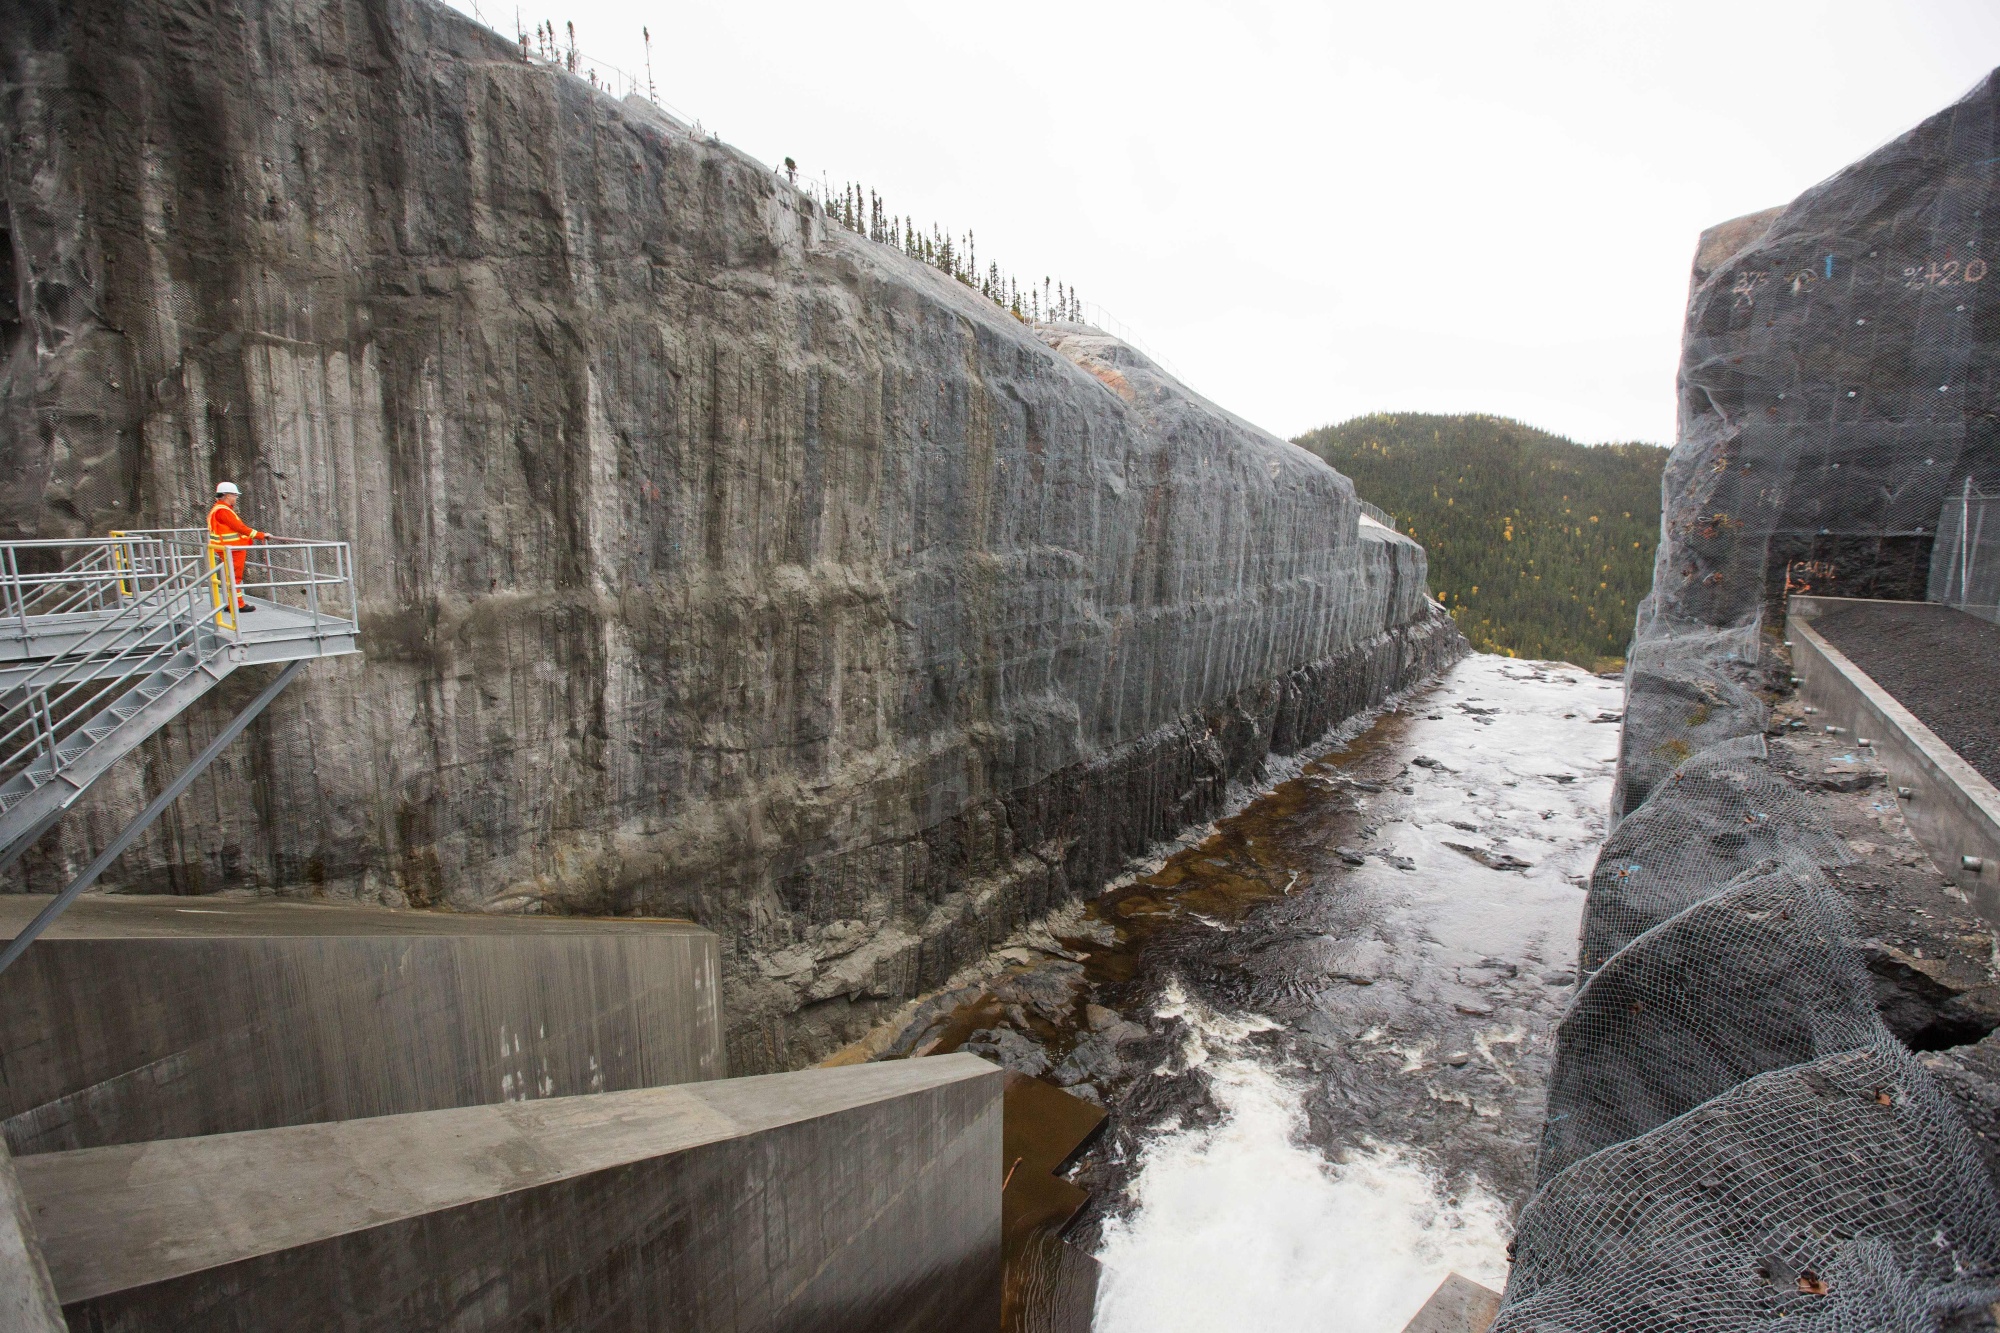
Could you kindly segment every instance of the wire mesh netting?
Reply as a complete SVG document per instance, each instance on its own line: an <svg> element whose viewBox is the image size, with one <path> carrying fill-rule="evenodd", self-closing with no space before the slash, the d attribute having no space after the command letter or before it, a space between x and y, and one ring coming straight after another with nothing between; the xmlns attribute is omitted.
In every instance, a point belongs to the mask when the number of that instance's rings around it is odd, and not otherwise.
<svg viewBox="0 0 2000 1333"><path fill-rule="evenodd" d="M1824 874L1848 853L1772 763L1762 734L1720 741L1671 769L1605 843L1587 894L1580 950L1584 980L1558 1028L1535 1192L1519 1222L1513 1270L1497 1330L1735 1329L1780 1316L1811 1329L1935 1329L1947 1313L1983 1308L2000 1295L2000 1199L1958 1114L1882 1023L1849 911Z"/></svg>
<svg viewBox="0 0 2000 1333"><path fill-rule="evenodd" d="M1632 694L1613 813L1619 819L1640 807L1661 772L1717 740L1758 730L1757 688L1774 668L1770 651L1789 593L1923 600L1947 573L1951 523L1966 513L1966 495L2000 493L2000 335L2000 278L1991 269L2000 249L2000 73L1956 104L1786 205L1705 232L1694 264L1679 383L1679 438L1665 468L1663 522L1652 590L1640 608L1628 673Z"/></svg>
<svg viewBox="0 0 2000 1333"><path fill-rule="evenodd" d="M1642 933L1705 898L1760 862L1781 866L1801 876L1816 877L1820 864L1840 864L1847 856L1839 841L1823 828L1805 798L1770 768L1764 737L1758 733L1714 745L1670 771L1648 803L1619 826L1602 847L1590 881L1580 935L1579 968L1588 974Z"/></svg>
<svg viewBox="0 0 2000 1333"><path fill-rule="evenodd" d="M1844 903L1811 875L1767 861L1644 933L1609 958L1584 984L1561 1022L1549 1089L1547 1118L1537 1163L1537 1180L1544 1181L1596 1150L1645 1133L1750 1077L1885 1038L1870 986L1854 948L1854 929Z"/></svg>
<svg viewBox="0 0 2000 1333"><path fill-rule="evenodd" d="M1795 1329L1935 1329L2000 1297L2000 1194L1959 1112L1883 1024L1849 911L1826 872L1847 854L1766 752L1767 701L1784 667L1776 634L1791 594L1947 601L1988 616L2000 596L2000 414L2000 280L1989 269L2000 246L2000 71L1960 102L1784 207L1710 229L1697 253L1684 340L1679 438L1665 469L1662 544L1628 658L1628 700L1609 836L1589 883L1580 941L1581 985L1558 1029L1535 1192L1519 1218L1513 1270L1495 1333L1743 1328L1783 1317Z"/></svg>
<svg viewBox="0 0 2000 1333"><path fill-rule="evenodd" d="M1717 742L1762 732L1769 710L1752 688L1750 664L1756 661L1755 636L1734 632L1697 631L1665 636L1635 645L1628 664L1626 722L1620 768L1614 793L1614 809L1623 814L1639 807L1665 773ZM1646 744L1633 744L1637 737L1651 738Z"/></svg>
<svg viewBox="0 0 2000 1333"><path fill-rule="evenodd" d="M1492 1333L1740 1328L1778 1318L1815 1329L1933 1329L1939 1313L1990 1304L2000 1240L2000 1199L1976 1158L1966 1128L1910 1054L1887 1038L1860 1048L1761 1074L1648 1133L1581 1159L1541 1188L1522 1215L1507 1303Z"/></svg>

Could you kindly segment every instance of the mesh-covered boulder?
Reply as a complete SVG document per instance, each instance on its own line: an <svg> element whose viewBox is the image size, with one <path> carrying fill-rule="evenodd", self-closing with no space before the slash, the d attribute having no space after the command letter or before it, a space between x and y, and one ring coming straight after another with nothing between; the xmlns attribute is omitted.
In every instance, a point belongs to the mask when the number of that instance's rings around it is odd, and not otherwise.
<svg viewBox="0 0 2000 1333"><path fill-rule="evenodd" d="M1650 1131L1751 1077L1870 1043L1885 1037L1845 904L1830 889L1787 870L1749 871L1714 894L1645 932L1615 954L1583 985L1560 1023L1537 1171L1538 1184L1601 1148Z"/></svg>
<svg viewBox="0 0 2000 1333"><path fill-rule="evenodd" d="M1651 591L1639 610L1633 654L1635 707L1640 704L1641 667L1687 682L1757 664L1781 625L1788 593L1922 600L1932 581L1933 554L1947 510L1964 514L1967 494L2000 492L2000 171L2000 71L1959 101L1778 209L1724 223L1703 234L1693 265L1679 376L1679 431L1664 472L1662 532ZM1638 807L1673 741L1703 748L1672 721L1650 722L1642 712L1625 731L1618 816Z"/></svg>
<svg viewBox="0 0 2000 1333"><path fill-rule="evenodd" d="M1781 208L1705 232L1695 258L1679 379L1680 431L1663 476L1663 521L1652 590L1638 612L1610 837L1592 874L1580 948L1585 981L1559 1031L1539 1188L1520 1216L1514 1269L1494 1333L1731 1329L1931 1330L2000 1296L2000 1196L1957 1106L1871 1012L1846 938L1851 929L1819 874L1845 852L1765 759L1761 736L1786 598L1794 593L1915 600L1937 585L1933 547L1959 552L1958 597L1974 582L1945 510L1968 528L1973 496L2000 493L2000 92L1999 71L1960 101ZM1939 1064L1969 1110L1983 1105L1976 1069Z"/></svg>
<svg viewBox="0 0 2000 1333"><path fill-rule="evenodd" d="M1600 851L1589 886L1581 934L1579 968L1587 974L1643 932L1711 894L1745 871L1765 861L1809 878L1821 864L1843 864L1848 856L1839 840L1824 828L1806 798L1770 768L1764 740L1760 733L1711 746L1670 771L1641 808L1617 827Z"/></svg>
<svg viewBox="0 0 2000 1333"><path fill-rule="evenodd" d="M1696 754L1729 740L1763 733L1768 719L1768 707L1745 682L1749 673L1743 657L1747 652L1754 662L1754 644L1746 645L1740 636L1698 632L1635 645L1627 678L1627 700L1619 766L1614 783L1613 812L1620 819L1638 809L1667 774Z"/></svg>
<svg viewBox="0 0 2000 1333"><path fill-rule="evenodd" d="M1522 1214L1505 1302L1491 1333L1637 1333L1641 1330L1738 1330L1780 1318L1818 1329L1934 1328L1936 1313L1988 1303L2000 1295L2000 1197L1978 1161L1965 1126L1910 1054L1889 1040L1752 1078L1673 1121L1578 1161L1539 1189Z"/></svg>

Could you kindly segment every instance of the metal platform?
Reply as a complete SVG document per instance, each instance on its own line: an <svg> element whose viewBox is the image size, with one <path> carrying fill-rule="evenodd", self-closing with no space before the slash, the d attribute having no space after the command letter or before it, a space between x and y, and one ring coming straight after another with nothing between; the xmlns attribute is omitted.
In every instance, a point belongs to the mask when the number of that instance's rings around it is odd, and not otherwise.
<svg viewBox="0 0 2000 1333"><path fill-rule="evenodd" d="M246 595L244 600L256 609L239 615L240 629L233 635L219 634L241 650L235 664L278 662L359 652L358 631L351 619L296 608L262 597ZM24 629L18 618L0 626L0 630L0 693L13 688L52 658L75 653L81 644L105 631L115 613L96 612L34 618ZM176 628L168 623L120 630L120 647L157 646L170 640ZM79 655L78 669L86 670L105 662L105 653Z"/></svg>
<svg viewBox="0 0 2000 1333"><path fill-rule="evenodd" d="M0 870L10 865L108 770L239 667L280 662L289 665L52 905L49 918L78 893L268 704L306 661L360 651L352 555L347 543L274 538L248 548L240 584L227 549L214 547L201 528L117 533L101 538L0 543ZM37 924L0 955L3 969L39 930Z"/></svg>

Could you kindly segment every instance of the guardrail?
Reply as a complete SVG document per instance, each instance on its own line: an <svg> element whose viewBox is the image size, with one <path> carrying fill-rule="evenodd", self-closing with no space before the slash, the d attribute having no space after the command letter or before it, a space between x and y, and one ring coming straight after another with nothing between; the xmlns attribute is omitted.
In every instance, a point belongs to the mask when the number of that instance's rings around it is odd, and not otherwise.
<svg viewBox="0 0 2000 1333"><path fill-rule="evenodd" d="M0 546L0 592L10 613L10 628L20 635L19 656L34 663L8 679L0 721L0 786L42 761L47 767L36 784L58 776L88 750L69 743L133 677L157 672L198 647L198 635L213 610L201 563L176 556L170 545L149 534L123 534L105 539L16 542ZM44 657L38 648L37 635L60 645ZM52 557L58 561L54 570L23 569Z"/></svg>
<svg viewBox="0 0 2000 1333"><path fill-rule="evenodd" d="M260 628L237 612L239 602L253 597L259 608L291 613L277 629L300 637L351 628L357 614L352 559L348 543L275 539L246 548L245 577L238 582L228 548L212 544L203 528L114 533L103 538L0 542L0 647L15 666L0 673L0 789L32 769L34 786L59 776L89 753L91 738L79 734L124 694L131 682L165 672L187 673L244 642ZM25 793L0 790L0 814Z"/></svg>
<svg viewBox="0 0 2000 1333"><path fill-rule="evenodd" d="M243 598L253 598L267 605L306 614L315 630L331 619L351 623L357 618L352 554L348 543L273 537L254 545L239 547L216 546L197 530L197 538L209 577L217 629L234 636L258 627L239 623L236 607ZM245 572L240 582L235 578L233 551L245 551Z"/></svg>
<svg viewBox="0 0 2000 1333"><path fill-rule="evenodd" d="M1175 365L1144 342L1133 329L1094 301L1083 300L1078 302L1084 323L1117 338L1137 350L1185 387L1189 380Z"/></svg>
<svg viewBox="0 0 2000 1333"><path fill-rule="evenodd" d="M1374 504L1365 500L1358 500L1362 512L1379 523L1393 530L1397 528L1397 523L1393 515Z"/></svg>
<svg viewBox="0 0 2000 1333"><path fill-rule="evenodd" d="M10 542L0 545L0 611L24 633L31 618L116 611L138 590L150 586L151 565L142 565L138 554L120 533L110 540L86 542L83 556L72 562L62 562L59 553L80 544L62 540L37 540ZM42 569L52 555L57 560L56 569Z"/></svg>

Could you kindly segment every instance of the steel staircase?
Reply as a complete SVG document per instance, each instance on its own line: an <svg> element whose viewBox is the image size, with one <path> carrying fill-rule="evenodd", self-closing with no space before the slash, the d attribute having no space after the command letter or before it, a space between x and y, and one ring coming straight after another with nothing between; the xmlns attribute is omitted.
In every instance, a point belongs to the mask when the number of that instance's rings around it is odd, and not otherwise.
<svg viewBox="0 0 2000 1333"><path fill-rule="evenodd" d="M226 552L212 551L203 529L116 533L107 538L0 543L0 871L9 866L113 766L241 666L265 662L290 664L43 914L50 920L97 876L285 686L307 659L359 652L351 553L346 543L275 539L252 548L239 586ZM47 923L40 918L0 955L3 969Z"/></svg>
<svg viewBox="0 0 2000 1333"><path fill-rule="evenodd" d="M212 665L199 652L185 648L89 718L51 749L44 749L0 787L0 856L12 861L13 833L44 827L49 816L61 814L101 774L216 684L232 667L225 659ZM208 656L222 660L220 652Z"/></svg>

